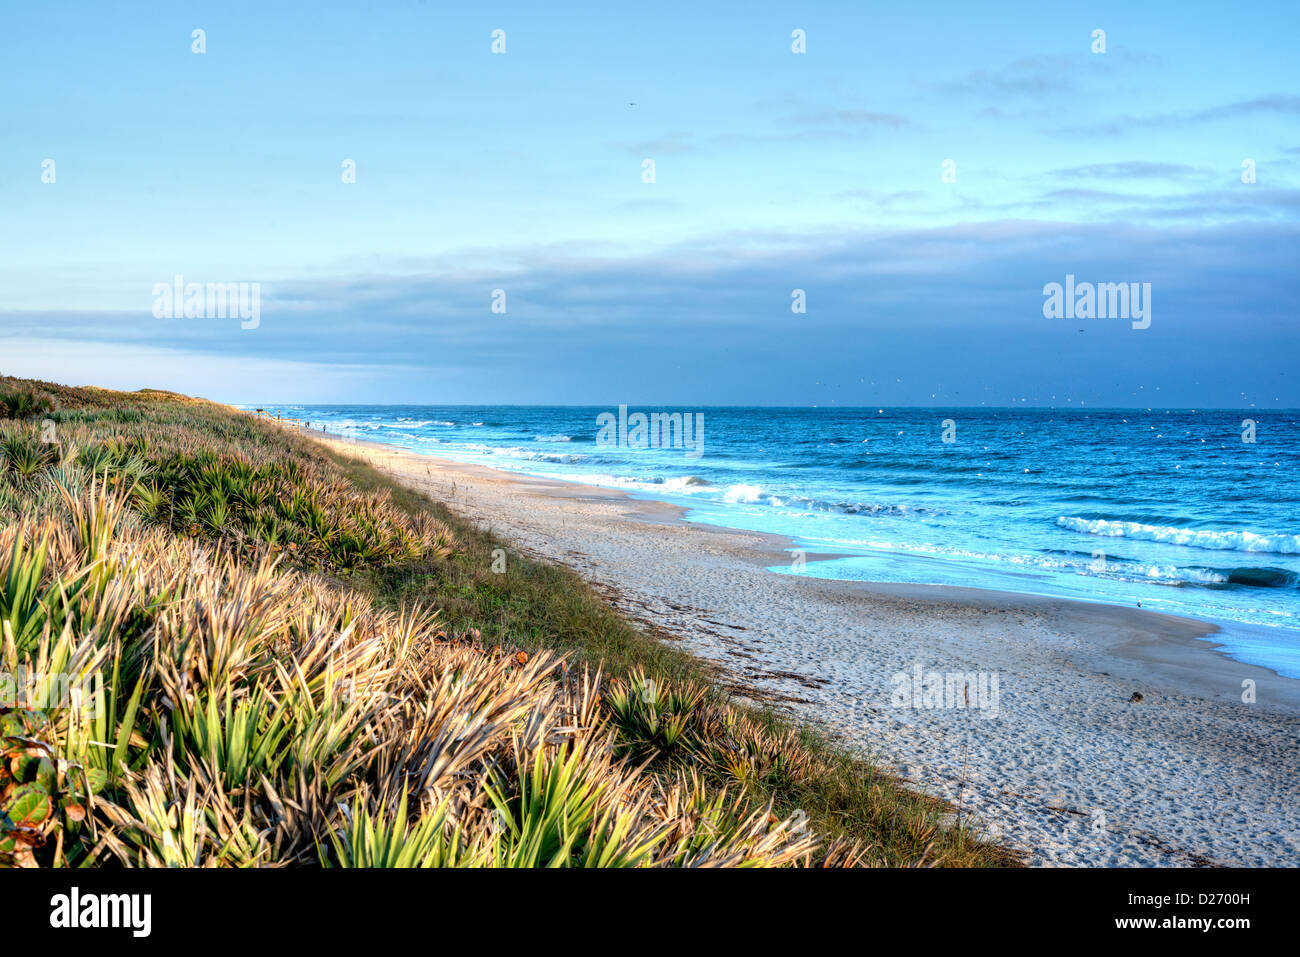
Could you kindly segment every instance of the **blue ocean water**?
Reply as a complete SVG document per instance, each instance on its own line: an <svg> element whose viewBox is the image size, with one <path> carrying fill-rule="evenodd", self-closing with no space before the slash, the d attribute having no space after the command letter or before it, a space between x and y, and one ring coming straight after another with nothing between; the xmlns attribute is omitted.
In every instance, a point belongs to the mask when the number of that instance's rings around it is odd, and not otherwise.
<svg viewBox="0 0 1300 957"><path fill-rule="evenodd" d="M1132 605L1213 621L1225 630L1215 638L1234 657L1300 678L1300 485L1294 478L1300 459L1298 411L1146 410L728 408L628 410L703 414L701 447L627 447L609 422L618 408L414 406L281 406L283 412L340 433L470 463L616 488L686 506L688 520L788 535L810 558L771 569L837 579L960 585ZM1254 421L1254 443L1243 441L1244 420ZM630 420L628 439L639 438Z"/></svg>

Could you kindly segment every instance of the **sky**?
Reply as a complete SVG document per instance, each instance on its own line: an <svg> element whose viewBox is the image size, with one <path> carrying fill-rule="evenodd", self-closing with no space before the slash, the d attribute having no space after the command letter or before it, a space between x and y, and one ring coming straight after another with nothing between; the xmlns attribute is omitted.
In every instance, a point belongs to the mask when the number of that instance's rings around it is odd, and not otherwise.
<svg viewBox="0 0 1300 957"><path fill-rule="evenodd" d="M0 17L0 373L121 389L166 388L229 402L748 405L1300 406L1300 69L1295 58L1300 6L1292 0L1239 7L1217 3L719 3L593 4L117 3L5 4ZM1046 318L1044 287L1077 282L1150 284L1150 326L1113 318ZM161 286L182 282L257 284L258 320L156 315Z"/></svg>

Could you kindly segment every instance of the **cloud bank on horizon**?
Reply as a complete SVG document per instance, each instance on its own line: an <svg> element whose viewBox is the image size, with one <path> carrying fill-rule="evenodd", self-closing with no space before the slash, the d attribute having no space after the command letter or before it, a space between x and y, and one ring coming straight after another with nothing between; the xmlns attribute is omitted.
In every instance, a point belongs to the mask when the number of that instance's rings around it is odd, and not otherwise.
<svg viewBox="0 0 1300 957"><path fill-rule="evenodd" d="M120 388L165 387L227 401L873 405L1300 406L1296 304L1300 293L1300 105L1292 50L1300 8L1283 2L1254 5L1248 15L1205 3L1053 10L955 5L868 11L851 4L730 6L721 10L671 4L625 13L594 4L447 12L425 3L373 10L322 2L305 13L270 13L253 4L107 10L88 3L10 11L0 42L7 133L0 151L0 372ZM1047 319L1043 288L1066 283L1151 285L1149 326L1084 309ZM212 306L230 283L258 289L256 322ZM168 310L158 301L178 278L185 294Z"/></svg>

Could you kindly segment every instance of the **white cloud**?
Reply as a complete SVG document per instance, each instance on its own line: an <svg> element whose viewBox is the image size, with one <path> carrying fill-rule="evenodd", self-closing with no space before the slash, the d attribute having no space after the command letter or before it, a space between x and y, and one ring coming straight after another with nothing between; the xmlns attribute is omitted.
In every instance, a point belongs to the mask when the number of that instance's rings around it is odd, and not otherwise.
<svg viewBox="0 0 1300 957"><path fill-rule="evenodd" d="M230 402L289 399L301 401L327 401L345 391L350 381L374 377L374 370L364 366L327 365L281 359L263 359L205 354L142 345L30 338L0 339L0 374L76 385L93 385L127 392L145 388L161 389Z"/></svg>

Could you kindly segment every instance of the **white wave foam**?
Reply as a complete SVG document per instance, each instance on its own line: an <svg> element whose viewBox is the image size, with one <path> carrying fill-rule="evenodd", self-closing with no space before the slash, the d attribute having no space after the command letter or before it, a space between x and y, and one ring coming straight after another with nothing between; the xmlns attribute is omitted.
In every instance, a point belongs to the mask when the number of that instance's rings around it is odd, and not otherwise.
<svg viewBox="0 0 1300 957"><path fill-rule="evenodd" d="M686 491L699 489L710 485L707 481L696 476L688 475L686 476L673 477L658 483L654 483L664 488L675 491Z"/></svg>
<svg viewBox="0 0 1300 957"><path fill-rule="evenodd" d="M1163 566L1154 565L1145 567L1139 567L1139 571L1149 579L1161 581L1183 581L1210 584L1222 584L1230 581L1227 575L1205 569L1185 568L1174 566Z"/></svg>
<svg viewBox="0 0 1300 957"><path fill-rule="evenodd" d="M762 494L762 489L753 485L737 484L729 486L724 494L723 501L730 504L743 503L758 503Z"/></svg>
<svg viewBox="0 0 1300 957"><path fill-rule="evenodd" d="M1100 519L1092 520L1075 517L1059 516L1055 523L1062 528L1103 537L1125 538L1175 544L1207 549L1252 552L1269 552L1283 554L1300 554L1300 535L1268 532L1184 529L1131 522Z"/></svg>
<svg viewBox="0 0 1300 957"><path fill-rule="evenodd" d="M586 457L579 454L557 453L539 451L516 446L507 447L490 445L479 443L463 443L458 446L459 450L468 453L523 460L573 464L583 461Z"/></svg>

